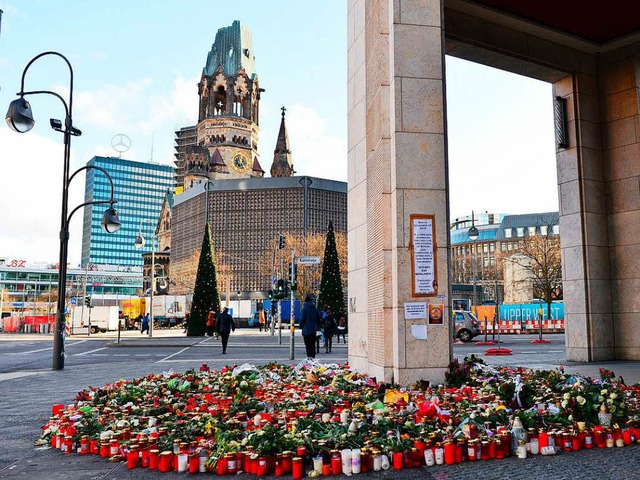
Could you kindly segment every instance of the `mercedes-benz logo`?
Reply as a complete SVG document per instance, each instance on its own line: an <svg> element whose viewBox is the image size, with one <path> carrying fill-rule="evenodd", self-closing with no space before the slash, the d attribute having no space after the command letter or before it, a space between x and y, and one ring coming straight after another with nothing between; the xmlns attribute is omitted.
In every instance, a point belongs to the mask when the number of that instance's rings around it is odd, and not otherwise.
<svg viewBox="0 0 640 480"><path fill-rule="evenodd" d="M123 134L117 134L112 137L111 144L114 149L121 154L129 150L131 146L131 139L127 135Z"/></svg>

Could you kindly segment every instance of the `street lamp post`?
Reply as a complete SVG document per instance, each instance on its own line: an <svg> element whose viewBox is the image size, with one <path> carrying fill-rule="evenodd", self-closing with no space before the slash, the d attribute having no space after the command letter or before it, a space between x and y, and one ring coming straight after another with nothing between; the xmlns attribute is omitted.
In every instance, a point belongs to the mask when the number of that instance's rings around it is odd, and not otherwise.
<svg viewBox="0 0 640 480"><path fill-rule="evenodd" d="M134 242L135 247L139 249L145 246L144 236L142 234L142 225L146 222L150 223L152 227L152 231L150 235L151 245L152 260L150 278L150 321L148 335L149 339L153 337L154 314L153 313L153 301L155 286L155 241L157 237L155 229L155 225L151 219L141 219L139 227L139 233ZM143 284L144 282L144 268L143 270Z"/></svg>
<svg viewBox="0 0 640 480"><path fill-rule="evenodd" d="M99 167L83 167L69 176L70 164L70 154L71 136L81 136L81 131L73 126L72 117L73 77L73 70L67 58L58 52L46 51L32 58L23 70L21 81L21 90L16 94L20 97L10 103L6 116L8 127L19 133L25 133L32 129L35 123L30 104L23 97L30 95L46 94L54 96L62 102L65 110L64 126L60 120L50 119L50 125L55 130L64 134L64 150L62 199L58 281L58 291L56 321L54 328L53 351L53 370L60 370L64 368L64 337L66 320L65 315L65 303L69 224L72 216L78 209L88 205L101 204L110 204L109 208L103 213L102 228L109 233L113 233L119 229L120 225L117 212L114 208L113 182L105 170ZM40 58L48 55L53 55L62 58L68 67L70 72L69 99L68 103L56 92L45 90L24 91L24 86L26 73L31 65ZM68 194L70 182L78 172L93 168L98 169L106 175L111 184L111 197L109 201L92 201L83 203L77 207L68 216Z"/></svg>
<svg viewBox="0 0 640 480"><path fill-rule="evenodd" d="M472 301L474 307L476 304L476 253L476 243L475 243L479 236L479 232L476 226L475 228L474 212L472 210L472 225L468 232L469 239L472 241L472 265L473 287L473 292Z"/></svg>

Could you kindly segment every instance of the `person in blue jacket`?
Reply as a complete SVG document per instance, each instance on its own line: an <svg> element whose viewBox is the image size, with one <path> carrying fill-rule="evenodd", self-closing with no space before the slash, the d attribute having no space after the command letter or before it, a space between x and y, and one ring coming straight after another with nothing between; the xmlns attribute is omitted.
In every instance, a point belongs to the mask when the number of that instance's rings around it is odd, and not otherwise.
<svg viewBox="0 0 640 480"><path fill-rule="evenodd" d="M300 325L305 345L307 357L315 358L316 351L315 346L317 329L320 323L320 314L314 302L314 295L308 294L305 299L301 314Z"/></svg>

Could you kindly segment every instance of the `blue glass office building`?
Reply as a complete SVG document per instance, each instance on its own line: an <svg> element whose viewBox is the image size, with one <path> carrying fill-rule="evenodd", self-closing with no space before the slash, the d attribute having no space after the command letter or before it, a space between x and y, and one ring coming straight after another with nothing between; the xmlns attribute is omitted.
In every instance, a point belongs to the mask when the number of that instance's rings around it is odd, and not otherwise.
<svg viewBox="0 0 640 480"><path fill-rule="evenodd" d="M101 227L102 216L107 205L96 205L85 208L83 225L82 258L81 262L83 267L90 263L94 264L120 266L142 266L143 262L141 254L150 250L150 234L153 229L150 222L144 222L142 227L147 244L140 250L135 248L134 243L140 227L141 220L146 219L156 225L163 201L168 189L174 189L174 170L172 166L126 160L119 158L95 156L86 165L101 167L108 172L114 183L116 206L122 226L117 233L111 234L104 232ZM85 201L104 200L110 198L110 183L103 173L95 169L90 169L86 171Z"/></svg>

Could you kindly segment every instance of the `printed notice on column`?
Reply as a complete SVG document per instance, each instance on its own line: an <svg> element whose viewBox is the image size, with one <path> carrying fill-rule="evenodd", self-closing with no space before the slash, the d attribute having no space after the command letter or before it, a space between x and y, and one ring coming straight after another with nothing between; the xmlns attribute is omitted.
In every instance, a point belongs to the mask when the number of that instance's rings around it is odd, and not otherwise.
<svg viewBox="0 0 640 480"><path fill-rule="evenodd" d="M435 240L435 215L417 215L410 215L410 231L411 239L410 248L412 256L412 277L413 297L430 296L436 296L438 293L436 253L437 251Z"/></svg>

